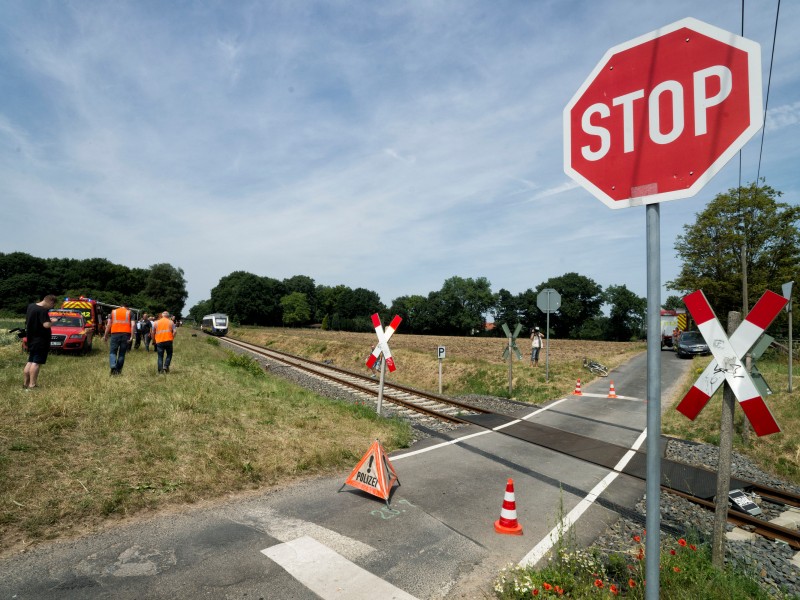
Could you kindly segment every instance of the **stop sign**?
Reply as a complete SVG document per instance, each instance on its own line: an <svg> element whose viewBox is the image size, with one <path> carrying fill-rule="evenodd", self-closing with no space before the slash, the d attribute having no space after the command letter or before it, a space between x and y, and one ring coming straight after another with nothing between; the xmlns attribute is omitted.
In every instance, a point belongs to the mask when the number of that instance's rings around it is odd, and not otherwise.
<svg viewBox="0 0 800 600"><path fill-rule="evenodd" d="M608 51L564 109L564 169L567 174L612 209L694 196L763 125L760 46L756 43L692 18L687 18L613 48Z"/></svg>

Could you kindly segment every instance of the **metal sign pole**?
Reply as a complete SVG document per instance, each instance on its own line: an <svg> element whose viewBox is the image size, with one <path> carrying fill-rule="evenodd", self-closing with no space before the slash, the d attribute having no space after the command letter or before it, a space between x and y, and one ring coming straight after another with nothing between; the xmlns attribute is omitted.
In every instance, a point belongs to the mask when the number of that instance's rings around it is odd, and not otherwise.
<svg viewBox="0 0 800 600"><path fill-rule="evenodd" d="M550 326L549 328L550 318L550 310L546 314L546 382L549 382L549 332Z"/></svg>
<svg viewBox="0 0 800 600"><path fill-rule="evenodd" d="M508 341L508 380L509 398L513 398L513 351L512 346L513 340L509 334Z"/></svg>
<svg viewBox="0 0 800 600"><path fill-rule="evenodd" d="M646 528L647 532L645 550L646 561L645 570L647 583L646 594L647 600L659 600L660 527L660 485L661 475L660 452L661 416L661 397L660 300L661 277L660 272L660 214L659 203L646 205L647 286L647 410L646 467Z"/></svg>
<svg viewBox="0 0 800 600"><path fill-rule="evenodd" d="M443 362L441 358L438 361L439 365L438 366L438 372L439 376L438 383L438 391L439 395L442 395L442 364Z"/></svg>
<svg viewBox="0 0 800 600"><path fill-rule="evenodd" d="M386 366L386 362L385 357L381 357L381 362L379 384L378 396L377 407L377 414L382 417L382 406L384 390L384 386Z"/></svg>

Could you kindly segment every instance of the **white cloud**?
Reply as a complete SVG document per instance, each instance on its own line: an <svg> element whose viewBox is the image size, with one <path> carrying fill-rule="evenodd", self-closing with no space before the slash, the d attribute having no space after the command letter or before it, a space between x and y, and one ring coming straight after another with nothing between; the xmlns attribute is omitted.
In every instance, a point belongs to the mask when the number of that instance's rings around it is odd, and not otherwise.
<svg viewBox="0 0 800 600"><path fill-rule="evenodd" d="M52 246L48 233L30 233L25 226L39 213L81 206L84 238L79 246L49 250L80 258L99 256L134 267L167 261L185 270L192 304L207 296L220 277L239 269L279 278L305 273L321 283L375 289L386 303L403 294L430 292L452 275L483 277L515 293L570 270L588 275L603 285L623 284L644 295L644 211L609 211L563 173L561 110L608 48L690 14L731 31L739 30L738 13L686 1L669 4L630 0L541 2L529 5L424 1L367 5L320 2L224 3L147 5L139 2L46 4L9 0L0 11L0 189L8 227L0 243L0 252L24 251L39 255ZM793 127L797 122L800 73L794 65L799 41L779 34L762 171L776 188L788 192L799 188ZM727 166L698 198L663 210L664 280L675 275L672 240L706 199L737 184L736 170ZM746 13L746 28L768 57L774 17L763 6ZM743 153L744 180L753 179L759 148L751 142ZM800 21L797 5L781 8L781 31L791 31ZM166 216L172 224L167 235L140 223Z"/></svg>

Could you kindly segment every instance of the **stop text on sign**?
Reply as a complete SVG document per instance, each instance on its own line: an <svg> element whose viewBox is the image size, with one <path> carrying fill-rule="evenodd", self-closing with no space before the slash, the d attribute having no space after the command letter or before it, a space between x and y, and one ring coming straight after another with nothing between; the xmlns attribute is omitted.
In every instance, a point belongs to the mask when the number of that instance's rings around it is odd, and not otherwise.
<svg viewBox="0 0 800 600"><path fill-rule="evenodd" d="M615 209L694 196L763 125L760 47L757 43L689 17L609 49L564 109L564 172L608 206Z"/></svg>
<svg viewBox="0 0 800 600"><path fill-rule="evenodd" d="M669 80L656 85L647 97L645 110L648 136L653 143L663 145L674 142L685 130L685 95L683 86L679 81ZM729 95L732 89L731 70L722 65L716 65L693 73L692 105L693 109L694 136L708 135L708 109L722 103ZM591 145L581 146L581 153L586 160L595 161L604 158L611 148L612 132L604 126L603 120L611 116L611 108L605 103L597 103L588 107L581 117L582 132L598 138L599 148L593 151ZM640 89L611 99L612 107L621 107L623 153L634 152L636 139L642 134L636 131L634 104L645 99L645 89ZM716 79L717 92L709 96L709 79ZM615 131L615 137L620 137L620 132Z"/></svg>

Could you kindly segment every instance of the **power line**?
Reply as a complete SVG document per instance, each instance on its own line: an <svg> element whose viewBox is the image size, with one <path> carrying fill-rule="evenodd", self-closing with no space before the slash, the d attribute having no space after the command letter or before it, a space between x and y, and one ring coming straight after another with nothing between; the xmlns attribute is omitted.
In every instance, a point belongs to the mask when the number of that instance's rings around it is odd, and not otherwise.
<svg viewBox="0 0 800 600"><path fill-rule="evenodd" d="M764 112L764 124L762 128L762 132L760 149L756 181L757 186L759 180L763 149L765 131L766 127L767 111L771 82L771 78L774 61L774 57L780 8L780 0L778 0L776 14L770 64L768 79Z"/></svg>

